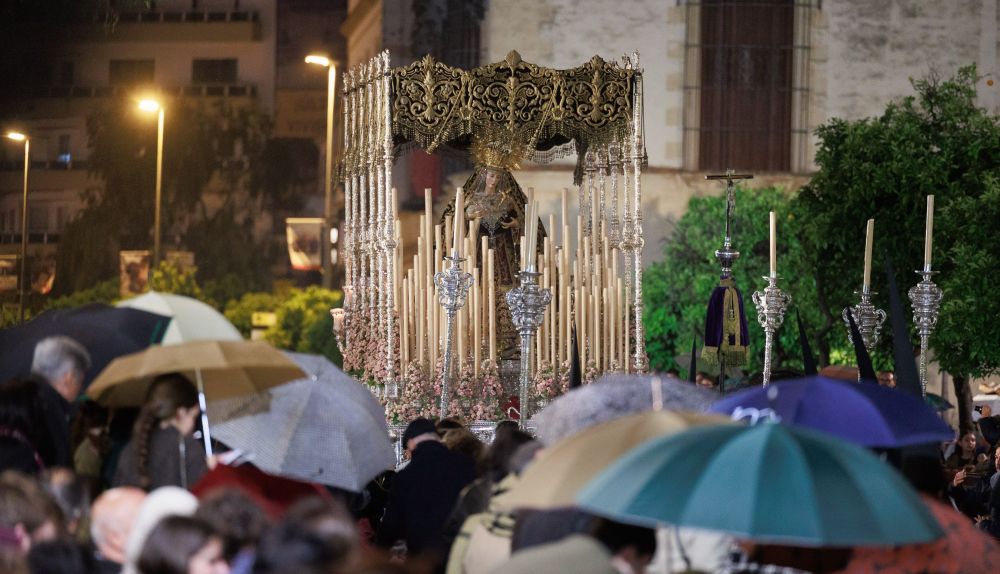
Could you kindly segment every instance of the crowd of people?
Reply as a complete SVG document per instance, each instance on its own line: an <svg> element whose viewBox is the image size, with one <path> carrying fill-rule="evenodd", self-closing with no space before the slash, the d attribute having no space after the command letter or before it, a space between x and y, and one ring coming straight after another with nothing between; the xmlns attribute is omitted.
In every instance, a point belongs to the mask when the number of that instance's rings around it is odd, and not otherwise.
<svg viewBox="0 0 1000 574"><path fill-rule="evenodd" d="M267 475L247 462L236 469L224 456L208 456L197 437L200 411L196 387L179 373L158 377L151 383L142 408L108 410L81 398L89 357L87 351L71 339L56 336L37 344L31 376L0 383L0 572L14 574L308 574L442 572L450 574L554 572L595 573L644 573L659 551L664 564L675 563L688 571L744 572L853 571L850 565L872 555L843 549L821 566L795 569L781 558L768 547L685 531L666 550L654 529L611 521L571 507L553 510L511 510L495 503L546 447L511 420L498 423L493 441L487 445L458 420L412 420L401 437L405 463L378 476L358 493ZM1000 538L1000 453L996 417L982 417L975 429L936 454L921 453L894 461L937 512L960 516L971 548L996 557Z"/></svg>

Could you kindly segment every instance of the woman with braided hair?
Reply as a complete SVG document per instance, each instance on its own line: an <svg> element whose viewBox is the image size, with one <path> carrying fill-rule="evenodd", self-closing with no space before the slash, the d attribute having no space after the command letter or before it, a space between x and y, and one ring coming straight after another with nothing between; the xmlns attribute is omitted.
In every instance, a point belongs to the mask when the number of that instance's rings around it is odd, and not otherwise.
<svg viewBox="0 0 1000 574"><path fill-rule="evenodd" d="M174 373L157 377L151 385L133 430L132 439L122 452L113 482L114 486L135 486L150 490L169 485L189 488L196 483L207 470L206 458L198 442L192 435L200 412L197 392L193 384L180 374Z"/></svg>

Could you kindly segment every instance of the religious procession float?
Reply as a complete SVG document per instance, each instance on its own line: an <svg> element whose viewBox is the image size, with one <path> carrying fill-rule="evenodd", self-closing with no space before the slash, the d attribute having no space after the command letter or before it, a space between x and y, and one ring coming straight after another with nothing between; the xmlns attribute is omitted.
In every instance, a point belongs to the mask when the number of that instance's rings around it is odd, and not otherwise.
<svg viewBox="0 0 1000 574"><path fill-rule="evenodd" d="M646 162L643 134L643 79L637 52L615 63L596 57L575 69L557 70L530 64L512 51L504 61L469 70L451 67L426 57L406 67L391 68L388 51L346 72L343 94L344 153L339 172L345 195L344 247L346 259L344 308L331 310L346 369L368 386L384 402L390 426L418 417L460 417L474 429L489 429L495 421L512 417L524 426L542 405L567 390L571 378L587 383L608 372L643 373L647 368L642 319L642 171ZM726 184L725 237L715 255L722 271L708 303L702 354L725 382L726 371L747 364L748 332L743 296L733 281L732 268L739 255L730 234L737 182L754 176L730 172L706 177ZM414 148L459 154L472 160L474 172L441 209L435 210L432 191L426 189L415 254L404 262L392 169L397 157ZM524 161L543 162L576 154L576 166L562 193L559 213L541 213L532 188L522 189L511 173ZM772 342L792 298L778 287L775 259L775 213L770 214L770 269L764 288L751 294L765 338L763 385L770 381ZM870 278L873 225L868 222L864 280L858 303L844 310L845 329L856 344L871 349L876 343L886 314L871 303ZM921 339L920 381L926 386L927 338L936 321L941 292L930 280L930 240L933 199L930 195L923 281L910 292Z"/></svg>

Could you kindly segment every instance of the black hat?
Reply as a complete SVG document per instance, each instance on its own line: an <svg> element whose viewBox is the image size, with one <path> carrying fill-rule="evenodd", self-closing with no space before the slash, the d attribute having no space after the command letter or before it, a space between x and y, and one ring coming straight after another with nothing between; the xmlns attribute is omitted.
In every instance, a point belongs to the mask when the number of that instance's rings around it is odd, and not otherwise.
<svg viewBox="0 0 1000 574"><path fill-rule="evenodd" d="M436 429L433 422L426 418L417 418L410 422L403 433L402 440L403 446L405 449L409 440L418 436L429 433L436 433Z"/></svg>

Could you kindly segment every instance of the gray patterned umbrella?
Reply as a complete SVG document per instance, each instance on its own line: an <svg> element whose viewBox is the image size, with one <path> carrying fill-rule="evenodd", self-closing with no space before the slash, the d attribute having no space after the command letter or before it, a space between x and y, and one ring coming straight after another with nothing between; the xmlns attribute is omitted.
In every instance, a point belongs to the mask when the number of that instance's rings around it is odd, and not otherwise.
<svg viewBox="0 0 1000 574"><path fill-rule="evenodd" d="M366 483L383 471L392 468L395 461L382 407L366 388L323 357L296 353L287 353L309 376L255 395L209 403L214 437L231 447L248 453L254 465L269 473L359 492Z"/></svg>
<svg viewBox="0 0 1000 574"><path fill-rule="evenodd" d="M554 400L531 420L536 426L540 440L548 446L562 439L596 424L630 414L654 409L654 400L660 400L663 410L678 411L704 411L719 397L715 393L669 376L623 375L604 375L595 382L572 390ZM653 390L659 380L659 397L654 397Z"/></svg>

